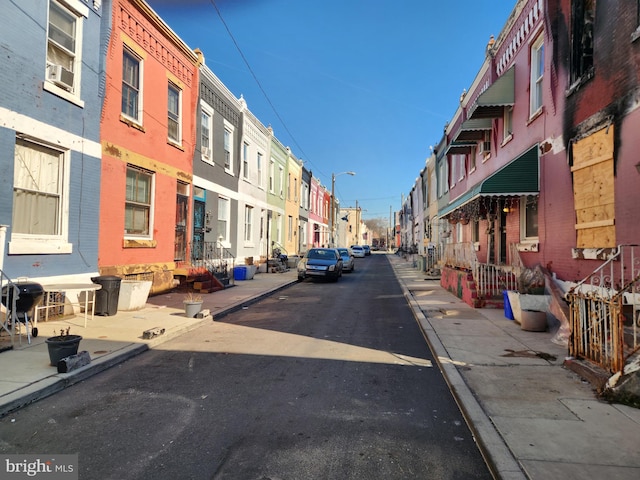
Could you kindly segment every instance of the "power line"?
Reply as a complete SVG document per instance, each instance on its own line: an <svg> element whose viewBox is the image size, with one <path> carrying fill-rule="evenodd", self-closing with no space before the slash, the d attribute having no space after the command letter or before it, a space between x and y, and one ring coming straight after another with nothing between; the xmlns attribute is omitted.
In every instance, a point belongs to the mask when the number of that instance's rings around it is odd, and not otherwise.
<svg viewBox="0 0 640 480"><path fill-rule="evenodd" d="M297 148L301 152L303 159L313 166L313 162L310 161L302 148L298 143L294 136L291 132L263 87L257 76L248 61L243 52L225 21L215 1L216 0L210 0L228 34L247 68L269 105Z"/></svg>

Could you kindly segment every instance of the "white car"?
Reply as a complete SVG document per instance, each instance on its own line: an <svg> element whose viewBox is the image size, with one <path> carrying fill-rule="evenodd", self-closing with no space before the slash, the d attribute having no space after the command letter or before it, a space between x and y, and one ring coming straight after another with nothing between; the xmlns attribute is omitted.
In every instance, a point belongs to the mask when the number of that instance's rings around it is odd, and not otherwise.
<svg viewBox="0 0 640 480"><path fill-rule="evenodd" d="M360 258L364 258L366 254L366 253L363 247L358 245L353 245L352 247L351 245L351 250L354 257Z"/></svg>

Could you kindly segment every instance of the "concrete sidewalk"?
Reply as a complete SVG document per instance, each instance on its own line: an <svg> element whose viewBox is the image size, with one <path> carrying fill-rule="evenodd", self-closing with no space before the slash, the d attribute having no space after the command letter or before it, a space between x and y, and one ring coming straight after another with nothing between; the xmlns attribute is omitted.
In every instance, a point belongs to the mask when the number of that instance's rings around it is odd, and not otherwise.
<svg viewBox="0 0 640 480"><path fill-rule="evenodd" d="M403 289L405 296L482 451L496 478L533 480L606 478L611 480L640 478L640 410L620 405L610 405L597 399L590 385L562 366L567 350L553 343L551 332L525 332L515 322L505 319L503 310L471 308L402 258L388 253L388 258ZM38 324L40 335L28 345L24 336L21 345L0 354L0 417L84 379L211 320L186 318L183 313L182 293L152 296L144 309L105 317L96 316L84 329L84 318L80 316ZM203 308L210 309L215 319L296 282L295 269L284 273L257 274L252 280L238 281L234 287L205 295ZM49 363L45 338L69 326L72 333L84 336L79 349L90 352L91 364L66 374L59 374ZM164 334L149 340L142 339L143 332L154 327L166 329Z"/></svg>
<svg viewBox="0 0 640 480"><path fill-rule="evenodd" d="M52 321L38 323L39 336L28 344L24 326L22 338L16 341L13 349L0 352L0 417L76 383L168 340L211 321L211 317L203 319L185 317L183 303L184 293L171 293L150 297L144 309L133 311L118 311L114 316L95 316L93 320L89 319L85 328L83 315ZM203 294L203 309L209 309L214 319L219 318L265 296L269 295L297 281L297 274L294 268L286 272L257 274L250 280L236 281L235 286L209 294ZM72 328L70 333L83 336L79 350L89 352L91 359L90 364L68 373L57 373L57 369L51 366L45 339L68 327ZM164 329L164 334L148 340L143 339L143 332L156 328ZM2 344L7 344L6 335Z"/></svg>
<svg viewBox="0 0 640 480"><path fill-rule="evenodd" d="M552 342L553 332L524 332L518 324L506 318L502 309L474 309L441 287L438 280L429 279L426 274L412 267L412 263L394 255L388 255L389 259L403 288L406 297L456 398L472 429L488 463L498 478L504 479L563 480L601 478L620 480L640 478L640 410L622 405L610 404L598 400L590 384L562 366L568 350Z"/></svg>

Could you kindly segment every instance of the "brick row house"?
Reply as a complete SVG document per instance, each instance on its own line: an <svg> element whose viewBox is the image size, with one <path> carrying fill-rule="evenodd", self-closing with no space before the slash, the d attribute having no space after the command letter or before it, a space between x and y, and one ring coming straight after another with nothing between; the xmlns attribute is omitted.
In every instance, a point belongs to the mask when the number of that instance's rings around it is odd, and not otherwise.
<svg viewBox="0 0 640 480"><path fill-rule="evenodd" d="M289 256L299 255L312 246L328 244L328 220L331 194L294 153L277 139L273 130L253 115L243 97L237 98L206 65L205 53L186 45L144 0L50 0L43 2L0 2L0 44L7 53L2 74L7 80L0 92L0 206L0 268L4 282L25 278L42 283L89 283L94 276L116 276L123 279L151 281L151 294L169 290L196 272L209 271L222 287L231 279L234 265L266 261L277 249Z"/></svg>
<svg viewBox="0 0 640 480"><path fill-rule="evenodd" d="M640 2L579 0L518 0L499 37L489 39L483 64L468 89L462 93L458 109L444 128L444 135L427 160L427 201L419 202L417 183L398 215L405 246L416 240L422 240L422 256L428 243L438 246L443 285L474 306L502 306L503 291L523 289L523 273L544 277L542 286L549 297L548 311L559 321L572 354L590 359L612 372L621 370L623 362L639 345L634 339L630 347L622 345L623 328L638 327L637 279L640 272L636 245L640 234L640 215L634 205L640 202L639 121ZM416 237L410 221L411 210L417 203L425 210L422 239ZM589 344L592 354L580 349Z"/></svg>

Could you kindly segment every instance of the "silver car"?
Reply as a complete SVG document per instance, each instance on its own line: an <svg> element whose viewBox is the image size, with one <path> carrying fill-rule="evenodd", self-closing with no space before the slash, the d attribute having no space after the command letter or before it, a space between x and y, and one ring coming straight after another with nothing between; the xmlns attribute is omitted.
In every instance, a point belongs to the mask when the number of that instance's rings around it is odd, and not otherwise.
<svg viewBox="0 0 640 480"><path fill-rule="evenodd" d="M343 271L350 272L354 271L355 267L355 262L354 257L350 249L346 248L339 248L337 249L341 256L343 261Z"/></svg>

